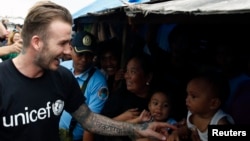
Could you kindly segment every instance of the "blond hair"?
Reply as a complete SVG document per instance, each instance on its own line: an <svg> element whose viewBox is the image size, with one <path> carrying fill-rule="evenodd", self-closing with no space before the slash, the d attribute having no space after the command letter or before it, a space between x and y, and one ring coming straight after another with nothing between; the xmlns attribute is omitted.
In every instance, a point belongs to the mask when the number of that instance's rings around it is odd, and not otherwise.
<svg viewBox="0 0 250 141"><path fill-rule="evenodd" d="M14 31L10 32L10 33L8 37L8 40L7 45L11 45L14 44L14 38L15 34L20 34L20 32L18 31Z"/></svg>

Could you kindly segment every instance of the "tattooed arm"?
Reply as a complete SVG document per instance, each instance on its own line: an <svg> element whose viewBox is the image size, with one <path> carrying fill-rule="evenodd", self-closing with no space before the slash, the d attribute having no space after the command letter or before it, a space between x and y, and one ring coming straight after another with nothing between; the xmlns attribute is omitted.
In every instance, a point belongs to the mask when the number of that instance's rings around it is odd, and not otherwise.
<svg viewBox="0 0 250 141"><path fill-rule="evenodd" d="M175 127L174 126L164 122L160 123L161 122L156 122L140 124L135 124L124 122L116 121L104 116L91 112L87 106L83 104L72 114L83 127L85 129L86 129L91 132L98 134L110 136L126 136L147 137L151 137L156 138L160 140L164 140L166 139L166 135L165 131L167 131L166 128L171 128L175 129Z"/></svg>

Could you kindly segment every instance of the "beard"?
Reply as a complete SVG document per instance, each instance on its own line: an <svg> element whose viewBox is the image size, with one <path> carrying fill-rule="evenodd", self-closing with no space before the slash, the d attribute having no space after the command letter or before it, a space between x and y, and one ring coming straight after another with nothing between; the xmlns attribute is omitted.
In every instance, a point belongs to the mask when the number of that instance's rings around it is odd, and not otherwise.
<svg viewBox="0 0 250 141"><path fill-rule="evenodd" d="M54 56L50 53L49 49L46 45L46 43L38 53L34 60L34 63L41 68L45 70L55 70L59 67L55 65L54 67L52 62L56 60ZM58 59L57 61L59 61Z"/></svg>
<svg viewBox="0 0 250 141"><path fill-rule="evenodd" d="M48 56L43 53L43 51L39 53L36 57L34 61L35 64L41 68L47 70L49 69L49 65L48 61L49 63L48 59L49 60Z"/></svg>

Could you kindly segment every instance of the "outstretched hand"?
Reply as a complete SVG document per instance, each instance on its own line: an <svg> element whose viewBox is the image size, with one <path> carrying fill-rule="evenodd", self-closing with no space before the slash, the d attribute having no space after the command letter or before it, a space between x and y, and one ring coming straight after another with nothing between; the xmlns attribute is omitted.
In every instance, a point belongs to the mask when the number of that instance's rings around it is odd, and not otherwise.
<svg viewBox="0 0 250 141"><path fill-rule="evenodd" d="M11 49L11 53L20 53L22 49L23 45L23 41L24 40L20 39L14 43L11 45L10 44Z"/></svg>
<svg viewBox="0 0 250 141"><path fill-rule="evenodd" d="M164 141L165 140L167 139L168 135L168 128L170 128L174 130L178 128L177 127L168 123L164 122L152 122L148 123L149 122L145 123L139 125L140 130L137 131L137 133L138 133L140 137L144 137L153 138Z"/></svg>

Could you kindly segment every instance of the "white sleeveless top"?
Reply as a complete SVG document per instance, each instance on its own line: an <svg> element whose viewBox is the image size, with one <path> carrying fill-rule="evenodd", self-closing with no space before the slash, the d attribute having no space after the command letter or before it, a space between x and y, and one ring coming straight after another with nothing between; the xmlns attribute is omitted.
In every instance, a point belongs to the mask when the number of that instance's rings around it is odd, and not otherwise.
<svg viewBox="0 0 250 141"><path fill-rule="evenodd" d="M225 117L226 117L228 121L232 124L234 124L234 122L233 118L229 115L225 113L225 112L220 109L220 110L217 111L211 120L209 124L210 125L217 125L219 120ZM196 126L192 124L189 119L192 114L189 110L188 112L187 119L187 125L189 129L197 129L199 136L202 141L207 141L208 139L208 132L207 130L203 132L202 132L198 129L195 127Z"/></svg>

